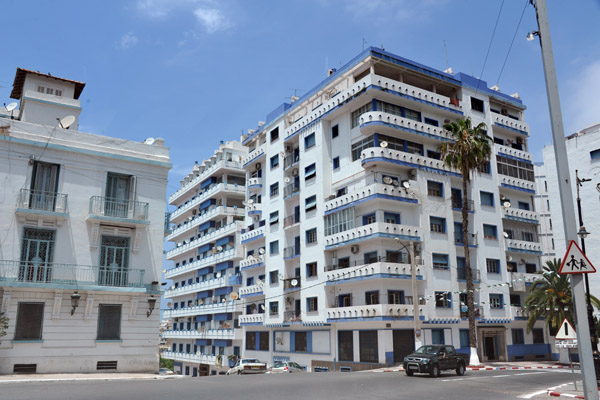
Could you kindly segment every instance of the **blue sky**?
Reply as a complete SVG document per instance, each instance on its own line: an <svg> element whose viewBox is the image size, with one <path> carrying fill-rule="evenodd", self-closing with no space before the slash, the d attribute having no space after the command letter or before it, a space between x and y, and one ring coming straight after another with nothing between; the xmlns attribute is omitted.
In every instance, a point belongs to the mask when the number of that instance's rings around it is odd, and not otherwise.
<svg viewBox="0 0 600 400"><path fill-rule="evenodd" d="M491 86L498 83L504 93L518 92L527 106L526 120L531 126L530 150L537 161L541 161L541 149L552 142L539 43L525 41L526 32L537 29L534 8L523 0L300 0L215 0L31 1L22 0L3 2L3 56L0 65L0 104L8 101L16 67L22 67L88 83L81 97L83 109L79 127L83 131L141 141L147 137L163 137L170 148L173 165L167 192L172 193L178 188L181 177L189 172L194 162L209 156L221 140L239 139L242 132L256 127L259 120L296 92L301 95L325 78L327 68L342 66L367 46L383 47L388 51L442 70L447 67L444 46L446 42L448 64L456 72L460 71L483 78ZM566 135L600 121L600 23L600 0L582 0L575 2L548 0L551 29ZM500 73L524 7L523 17L501 77ZM502 6L498 26L484 69L484 62L496 20Z"/></svg>

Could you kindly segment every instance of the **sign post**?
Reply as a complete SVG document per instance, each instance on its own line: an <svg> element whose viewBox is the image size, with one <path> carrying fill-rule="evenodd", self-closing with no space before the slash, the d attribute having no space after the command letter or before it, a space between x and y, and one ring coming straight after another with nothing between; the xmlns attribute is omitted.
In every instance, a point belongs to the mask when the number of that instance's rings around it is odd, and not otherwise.
<svg viewBox="0 0 600 400"><path fill-rule="evenodd" d="M566 318L565 318L561 325L561 327L557 333L555 337L555 346L558 348L563 348L567 349L568 358L572 374L573 381L575 390L578 390L576 381L570 351L571 348L577 348L577 336L575 330Z"/></svg>

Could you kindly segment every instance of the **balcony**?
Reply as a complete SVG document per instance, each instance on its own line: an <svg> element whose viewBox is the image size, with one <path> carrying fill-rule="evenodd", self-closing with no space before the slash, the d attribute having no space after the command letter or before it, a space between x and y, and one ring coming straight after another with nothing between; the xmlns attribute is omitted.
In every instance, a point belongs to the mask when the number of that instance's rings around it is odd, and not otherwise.
<svg viewBox="0 0 600 400"><path fill-rule="evenodd" d="M345 206L350 206L356 203L363 202L366 200L381 198L395 200L402 202L402 204L419 204L419 200L412 189L407 190L397 182L394 184L390 184L376 183L357 189L350 190L347 194L330 200L325 203L325 215L335 212L337 208Z"/></svg>
<svg viewBox="0 0 600 400"><path fill-rule="evenodd" d="M300 255L300 247L292 246L291 246L284 248L284 250L283 255L284 259L290 259L301 256Z"/></svg>
<svg viewBox="0 0 600 400"><path fill-rule="evenodd" d="M184 194L196 186L201 184L202 180L203 181L215 172L222 168L225 168L239 170L242 168L241 164L238 162L221 160L216 162L212 165L205 168L201 173L190 180L184 184L173 194L169 198L169 204L173 204Z"/></svg>
<svg viewBox="0 0 600 400"><path fill-rule="evenodd" d="M411 266L409 263L387 262L384 260L375 263L365 264L364 261L359 265L355 267L340 268L336 266L331 270L326 272L326 277L327 285L338 285L346 281L351 282L355 280L373 278L380 278L411 279ZM422 281L421 266L417 264L417 279Z"/></svg>
<svg viewBox="0 0 600 400"><path fill-rule="evenodd" d="M236 335L236 330L232 329L199 329L197 330L194 329L190 330L167 330L162 333L162 337L168 339L205 339L230 340L241 339L240 334Z"/></svg>
<svg viewBox="0 0 600 400"><path fill-rule="evenodd" d="M139 288L134 292L145 292L147 286L144 282L145 270L137 269L120 269L116 267L88 266L68 264L48 263L41 261L26 262L10 260L0 260L0 283L4 286L49 288L64 287L76 290L112 290L116 288L129 288L119 290L132 290L130 288ZM104 286L108 289L98 289Z"/></svg>
<svg viewBox="0 0 600 400"><path fill-rule="evenodd" d="M291 167L299 163L300 159L300 156L298 152L297 154L293 154L287 155L284 159L284 170L286 170Z"/></svg>
<svg viewBox="0 0 600 400"><path fill-rule="evenodd" d="M190 221L187 221L172 230L171 234L167 238L168 241L173 241L183 234L189 234L188 230L195 228L204 223L217 216L244 216L245 212L243 208L220 206L215 206L202 214L195 217Z"/></svg>
<svg viewBox="0 0 600 400"><path fill-rule="evenodd" d="M300 221L300 216L299 214L297 215L291 215L284 218L284 229L295 225L299 223Z"/></svg>
<svg viewBox="0 0 600 400"><path fill-rule="evenodd" d="M529 316L528 312L527 311L524 307L512 305L508 307L510 312L510 318L514 320L527 320Z"/></svg>
<svg viewBox="0 0 600 400"><path fill-rule="evenodd" d="M284 279L283 282L283 289L286 290L296 290L301 288L301 278L299 277L294 277L292 278Z"/></svg>
<svg viewBox="0 0 600 400"><path fill-rule="evenodd" d="M195 251L200 246L217 240L230 234L235 234L241 227L242 223L241 221L237 221L230 224L198 237L184 244L178 244L177 247L166 252L165 259L172 259L189 251Z"/></svg>
<svg viewBox="0 0 600 400"><path fill-rule="evenodd" d="M265 314L262 313L258 314L254 314L240 315L239 318L239 324L242 325L262 325L264 322L264 315Z"/></svg>
<svg viewBox="0 0 600 400"><path fill-rule="evenodd" d="M256 284L248 286L240 287L239 289L239 293L240 297L250 297L255 296L264 295L263 290L263 288L264 284L260 283L262 284Z"/></svg>
<svg viewBox="0 0 600 400"><path fill-rule="evenodd" d="M250 190L254 190L259 189L263 187L263 178L259 177L253 177L247 180L247 188Z"/></svg>
<svg viewBox="0 0 600 400"><path fill-rule="evenodd" d="M302 321L301 312L299 311L284 311L283 320L283 322L291 323L294 322L300 322Z"/></svg>
<svg viewBox="0 0 600 400"><path fill-rule="evenodd" d="M421 137L425 137L439 141L452 141L452 135L442 128L437 127L417 121L380 111L371 111L361 115L359 121L361 133L365 135L371 135L377 133L391 135L397 135L399 130L405 132L412 133Z"/></svg>
<svg viewBox="0 0 600 400"><path fill-rule="evenodd" d="M163 351L160 355L164 358L176 360L181 361L187 361L193 363L198 363L211 365L215 365L216 356L212 355L206 355L202 354L198 355L194 353L184 353L169 351Z"/></svg>
<svg viewBox="0 0 600 400"><path fill-rule="evenodd" d="M191 210L219 192L223 192L223 194L238 194L243 195L246 191L246 187L235 184L220 183L218 184L214 184L207 190L199 194L171 213L171 222L177 223L177 219L188 211Z"/></svg>
<svg viewBox="0 0 600 400"><path fill-rule="evenodd" d="M89 213L86 220L98 222L110 222L126 226L141 226L149 224L148 213L149 203L111 198L107 198L102 196L90 196Z"/></svg>
<svg viewBox="0 0 600 400"><path fill-rule="evenodd" d="M456 211L462 212L462 204L463 200L460 198L455 197L451 197L451 205L453 210ZM467 201L467 209L470 213L474 211L474 201L469 199Z"/></svg>
<svg viewBox="0 0 600 400"><path fill-rule="evenodd" d="M163 311L163 318L183 317L207 314L228 313L242 312L242 304L237 301L239 300L230 300L223 302L218 302L210 304L206 304L175 309L171 309Z"/></svg>
<svg viewBox="0 0 600 400"><path fill-rule="evenodd" d="M325 244L327 249L348 245L373 238L385 237L390 238L394 238L398 237L405 240L420 241L419 232L420 234L420 228L416 226L404 225L380 222L376 222L371 224L365 225L331 235L325 237Z"/></svg>
<svg viewBox="0 0 600 400"><path fill-rule="evenodd" d="M507 238L506 240L507 252L513 252L530 254L541 255L542 253L541 247L540 243L514 239Z"/></svg>
<svg viewBox="0 0 600 400"><path fill-rule="evenodd" d="M222 278L217 278L199 282L190 284L167 290L164 293L164 298L170 298L183 295L192 294L202 291L214 289L222 287L227 286L227 281L225 277L220 277Z"/></svg>
<svg viewBox="0 0 600 400"><path fill-rule="evenodd" d="M463 235L462 231L458 232L454 232L454 242L456 246L464 246ZM467 235L468 245L470 247L477 247L478 245L478 238L476 234L469 234Z"/></svg>
<svg viewBox="0 0 600 400"><path fill-rule="evenodd" d="M254 203L250 204L247 204L246 206L246 210L248 215L255 215L262 214L262 203Z"/></svg>
<svg viewBox="0 0 600 400"><path fill-rule="evenodd" d="M328 322L335 322L335 320L356 319L360 319L358 320L373 318L390 320L397 319L405 319L410 320L414 319L413 304L374 304L372 305L363 305L344 307L340 307L328 308L326 313ZM419 305L420 317L423 318L425 307Z"/></svg>
<svg viewBox="0 0 600 400"><path fill-rule="evenodd" d="M254 256L254 255L240 261L240 267L242 271L254 268L256 268L264 266L264 256L262 255Z"/></svg>
<svg viewBox="0 0 600 400"><path fill-rule="evenodd" d="M498 178L500 185L505 188L514 190L520 193L524 192L532 194L535 194L535 186L534 182L526 180L498 174Z"/></svg>
<svg viewBox="0 0 600 400"><path fill-rule="evenodd" d="M460 281L466 281L467 277L466 276L466 268L457 268L457 279ZM478 283L481 281L480 274L480 270L471 268L473 282Z"/></svg>
<svg viewBox="0 0 600 400"><path fill-rule="evenodd" d="M294 195L299 193L300 189L300 185L299 182L294 182L289 184L284 187L284 198L288 198Z"/></svg>
<svg viewBox="0 0 600 400"><path fill-rule="evenodd" d="M258 238L263 237L264 237L265 230L265 226L264 225L259 227L251 229L241 234L240 239L241 243L244 244Z"/></svg>
<svg viewBox="0 0 600 400"><path fill-rule="evenodd" d="M167 279L171 279L176 276L208 266L222 261L226 261L237 256L235 247L234 249L227 250L220 253L210 255L201 259L188 264L173 268L169 269L165 272L165 276Z"/></svg>
<svg viewBox="0 0 600 400"><path fill-rule="evenodd" d="M380 147L372 147L366 149L361 152L361 162L363 167L370 167L382 162L391 164L396 167L402 166L408 169L418 169L430 172L458 177L462 177L459 173L445 165L442 161L420 155L392 149Z"/></svg>
<svg viewBox="0 0 600 400"><path fill-rule="evenodd" d="M245 157L242 160L242 164L244 168L245 168L250 164L260 159L265 156L265 154L266 144L263 144L251 152Z"/></svg>
<svg viewBox="0 0 600 400"><path fill-rule="evenodd" d="M522 222L535 224L539 224L539 215L536 211L524 210L510 207L508 208L503 207L503 218L510 220L513 220Z"/></svg>
<svg viewBox="0 0 600 400"><path fill-rule="evenodd" d="M533 158L531 154L525 151L515 149L511 147L498 144L494 144L495 153L506 157L513 158L518 158L526 161L533 164Z"/></svg>
<svg viewBox="0 0 600 400"><path fill-rule="evenodd" d="M522 121L516 120L507 116L502 115L497 113L491 112L491 117L493 126L506 130L513 133L517 133L525 136L529 136L530 129L528 124Z"/></svg>
<svg viewBox="0 0 600 400"><path fill-rule="evenodd" d="M28 216L35 215L40 215L56 221L60 223L68 218L67 198L67 194L26 189L21 189L17 200L16 213L22 221Z"/></svg>

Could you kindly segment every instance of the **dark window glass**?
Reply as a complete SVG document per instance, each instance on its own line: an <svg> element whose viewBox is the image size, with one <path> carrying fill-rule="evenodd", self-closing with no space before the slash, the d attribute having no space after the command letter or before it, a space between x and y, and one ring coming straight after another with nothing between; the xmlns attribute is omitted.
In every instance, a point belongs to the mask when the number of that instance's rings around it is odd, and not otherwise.
<svg viewBox="0 0 600 400"><path fill-rule="evenodd" d="M44 303L27 303L19 302L18 306L17 319L14 340L41 340L42 338L43 315L44 309Z"/></svg>
<svg viewBox="0 0 600 400"><path fill-rule="evenodd" d="M471 97L471 106L472 110L480 112L484 112L484 103L482 100Z"/></svg>
<svg viewBox="0 0 600 400"><path fill-rule="evenodd" d="M369 362L376 363L379 361L378 356L378 344L377 331L359 331L359 336L360 362Z"/></svg>
<svg viewBox="0 0 600 400"><path fill-rule="evenodd" d="M258 332L259 336L259 350L264 351L268 351L269 349L269 332Z"/></svg>
<svg viewBox="0 0 600 400"><path fill-rule="evenodd" d="M98 331L97 340L120 340L121 316L121 305L113 305L99 304Z"/></svg>
<svg viewBox="0 0 600 400"><path fill-rule="evenodd" d="M533 341L534 344L543 344L544 342L544 340L543 329L537 328L536 329L532 329Z"/></svg>
<svg viewBox="0 0 600 400"><path fill-rule="evenodd" d="M353 331L339 331L338 333L339 353L339 357L340 361L353 361Z"/></svg>
<svg viewBox="0 0 600 400"><path fill-rule="evenodd" d="M305 332L295 332L295 351L298 352L307 352L307 333Z"/></svg>
<svg viewBox="0 0 600 400"><path fill-rule="evenodd" d="M246 332L246 350L255 350L256 344L256 332Z"/></svg>

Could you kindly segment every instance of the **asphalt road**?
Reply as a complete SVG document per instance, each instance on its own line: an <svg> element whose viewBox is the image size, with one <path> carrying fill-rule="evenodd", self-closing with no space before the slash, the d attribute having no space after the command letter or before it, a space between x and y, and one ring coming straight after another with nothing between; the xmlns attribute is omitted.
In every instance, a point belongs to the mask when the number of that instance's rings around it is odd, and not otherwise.
<svg viewBox="0 0 600 400"><path fill-rule="evenodd" d="M102 399L113 400L202 400L206 399L267 400L324 399L328 400L345 399L406 399L481 400L527 398L540 399L549 397L538 394L547 388L572 381L571 371L562 369L499 371L468 371L464 377L457 377L454 372L447 372L437 379L424 375L409 377L399 372L377 373L339 373L281 374L246 376L224 376L159 380L93 381L6 383L0 385L0 400L28 400L32 399L57 400L83 399L90 400Z"/></svg>

